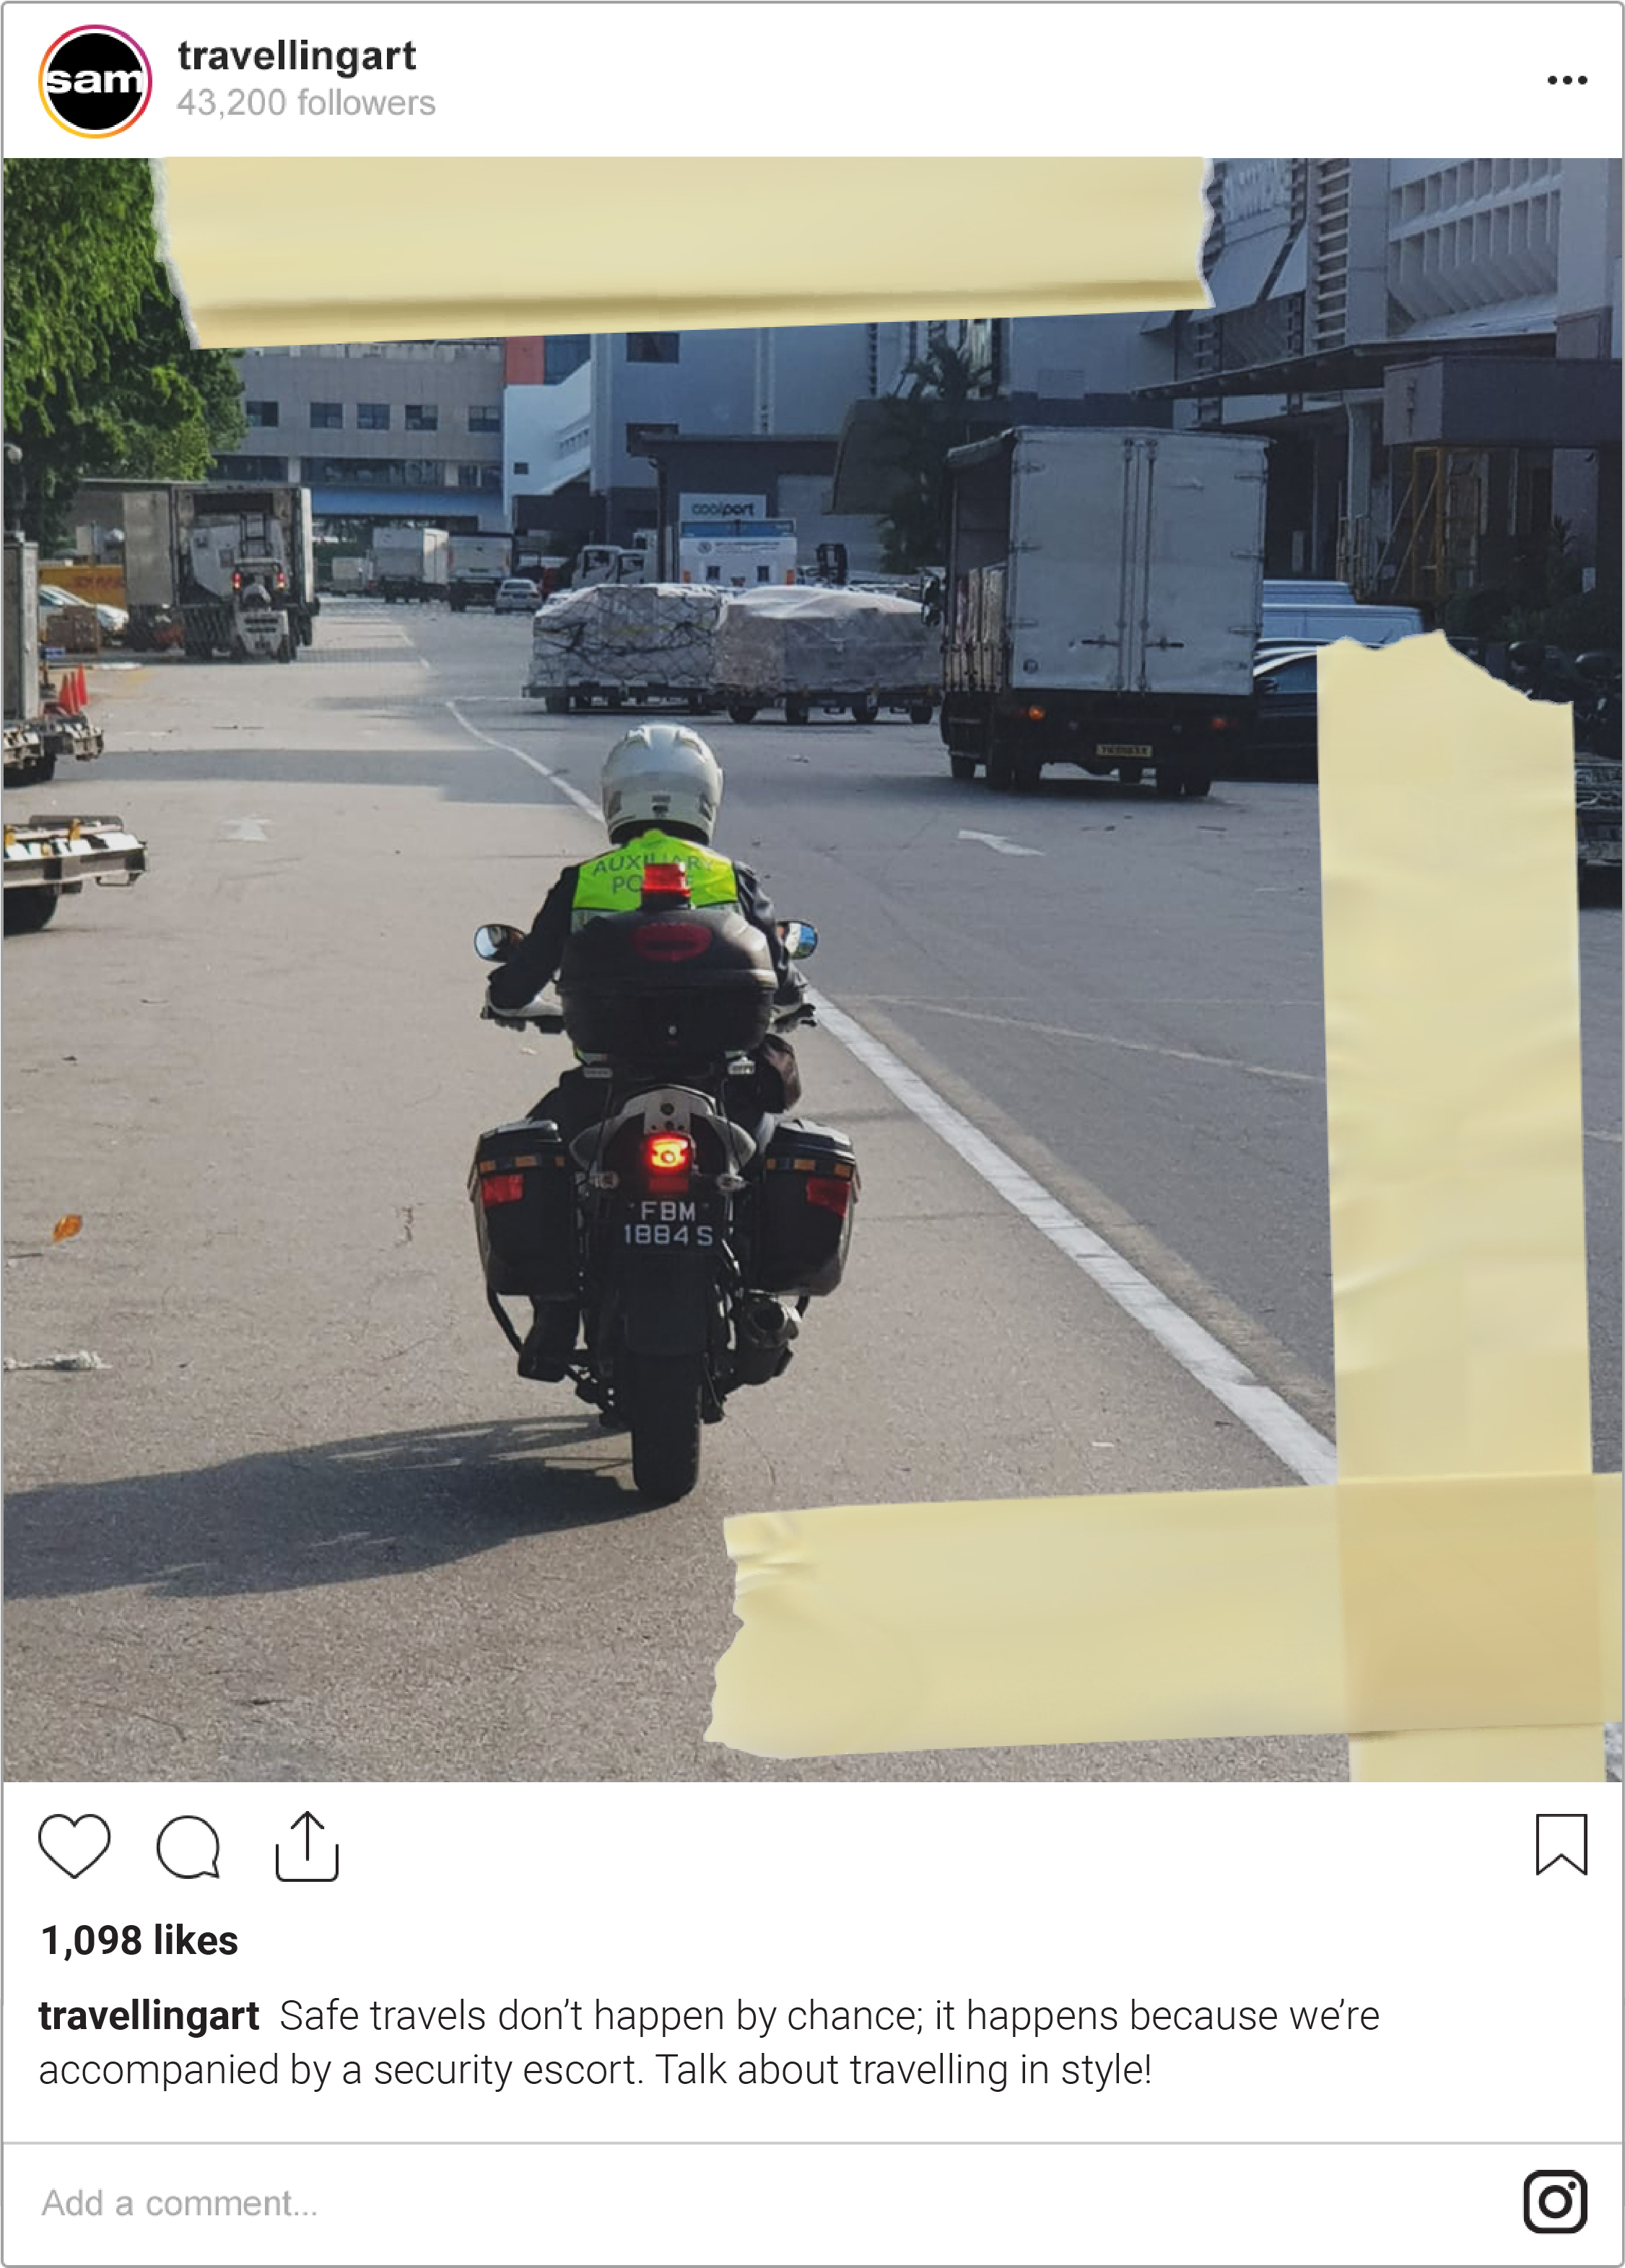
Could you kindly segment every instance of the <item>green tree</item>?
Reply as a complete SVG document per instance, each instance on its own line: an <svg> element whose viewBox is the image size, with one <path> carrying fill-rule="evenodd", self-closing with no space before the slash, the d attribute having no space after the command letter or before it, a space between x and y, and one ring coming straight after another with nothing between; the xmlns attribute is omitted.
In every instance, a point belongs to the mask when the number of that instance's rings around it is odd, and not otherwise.
<svg viewBox="0 0 1625 2268"><path fill-rule="evenodd" d="M234 446L245 431L239 378L228 354L193 349L157 246L151 171L144 160L108 158L87 161L17 159L4 163L4 411L6 436L22 449L26 531L48 546L60 540L74 489L82 478L98 476L205 478L214 455Z"/></svg>
<svg viewBox="0 0 1625 2268"><path fill-rule="evenodd" d="M967 355L945 342L934 341L924 356L909 364L905 375L915 382L910 394L888 398L882 406L892 438L888 453L898 472L892 504L879 519L883 561L887 572L906 573L943 563L947 546L947 453L967 438L966 408L974 394L976 376Z"/></svg>

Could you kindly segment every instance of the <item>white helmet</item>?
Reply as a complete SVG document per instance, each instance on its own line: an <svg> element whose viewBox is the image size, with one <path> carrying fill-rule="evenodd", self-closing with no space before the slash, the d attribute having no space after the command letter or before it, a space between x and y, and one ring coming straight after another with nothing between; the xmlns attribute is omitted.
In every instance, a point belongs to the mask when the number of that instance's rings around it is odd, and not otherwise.
<svg viewBox="0 0 1625 2268"><path fill-rule="evenodd" d="M612 843L632 828L674 824L695 831L704 843L710 841L722 797L723 773L712 752L697 733L673 724L657 723L633 729L616 744L606 760L601 784L603 815Z"/></svg>

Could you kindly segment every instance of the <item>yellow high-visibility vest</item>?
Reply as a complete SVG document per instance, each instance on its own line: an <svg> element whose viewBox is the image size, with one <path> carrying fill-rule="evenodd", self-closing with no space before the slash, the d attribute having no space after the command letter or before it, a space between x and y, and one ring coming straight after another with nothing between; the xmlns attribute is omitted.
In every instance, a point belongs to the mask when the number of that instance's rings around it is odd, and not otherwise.
<svg viewBox="0 0 1625 2268"><path fill-rule="evenodd" d="M636 912L642 903L643 869L651 864L680 864L686 870L690 903L696 908L739 903L739 889L732 862L699 844L650 830L581 865L572 901L572 927L578 928L600 914Z"/></svg>

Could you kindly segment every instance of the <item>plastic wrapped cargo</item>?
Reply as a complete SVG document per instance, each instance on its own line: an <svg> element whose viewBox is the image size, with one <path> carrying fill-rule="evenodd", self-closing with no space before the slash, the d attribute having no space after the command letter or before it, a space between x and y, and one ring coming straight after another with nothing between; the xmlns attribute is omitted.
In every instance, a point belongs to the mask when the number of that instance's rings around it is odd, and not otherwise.
<svg viewBox="0 0 1625 2268"><path fill-rule="evenodd" d="M714 641L723 602L721 593L702 586L659 584L599 585L554 595L533 617L531 673L526 690L533 695L612 695L621 698L701 694L715 681Z"/></svg>
<svg viewBox="0 0 1625 2268"><path fill-rule="evenodd" d="M793 585L728 593L716 636L716 681L731 699L754 696L764 703L790 696L849 698L930 688L939 678L938 641L919 603L876 593Z"/></svg>

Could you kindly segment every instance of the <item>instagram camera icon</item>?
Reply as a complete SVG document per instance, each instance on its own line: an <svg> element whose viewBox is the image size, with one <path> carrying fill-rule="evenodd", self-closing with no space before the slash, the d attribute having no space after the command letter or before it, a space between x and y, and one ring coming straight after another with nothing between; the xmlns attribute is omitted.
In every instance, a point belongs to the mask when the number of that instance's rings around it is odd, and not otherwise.
<svg viewBox="0 0 1625 2268"><path fill-rule="evenodd" d="M1575 2235L1586 2226L1588 2195L1585 2176L1571 2169L1540 2169L1527 2176L1524 2186L1524 2224L1528 2230L1538 2235Z"/></svg>

